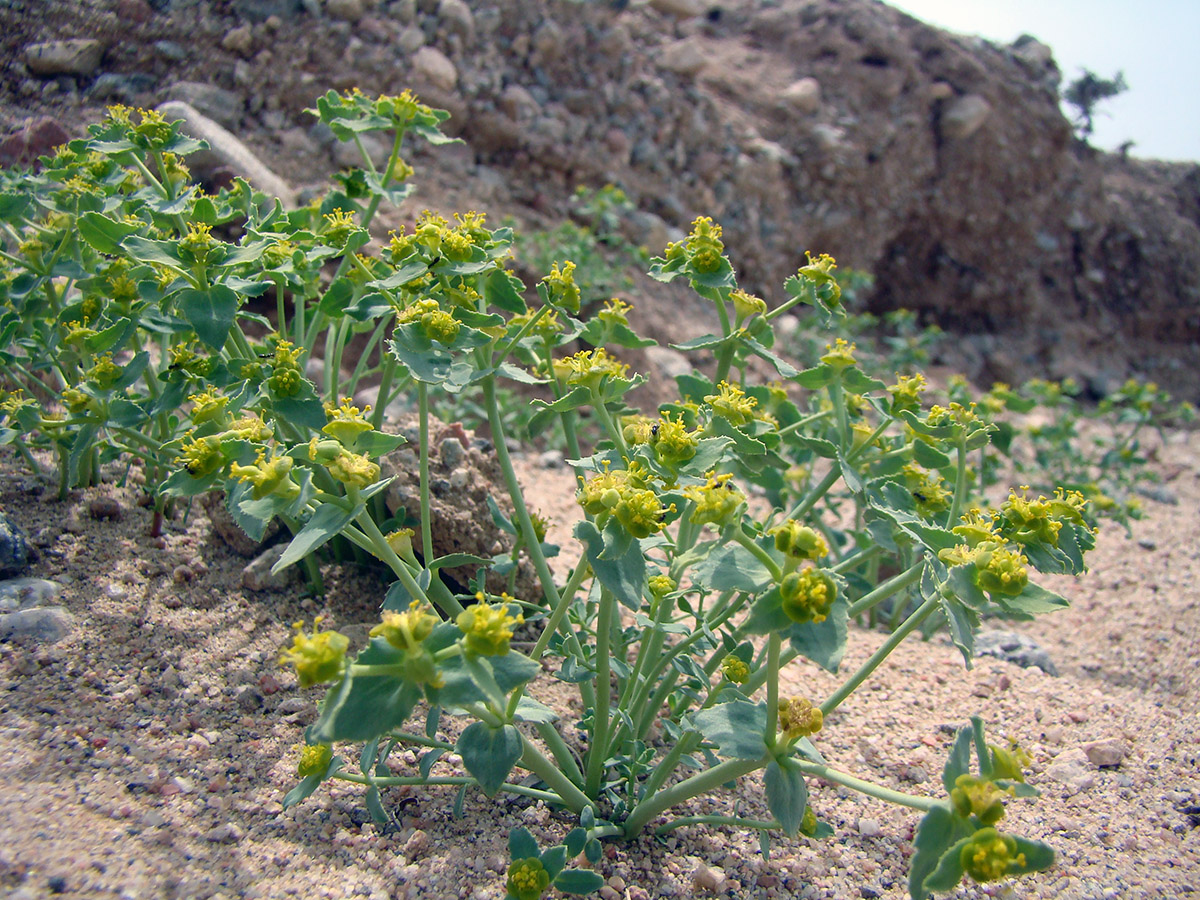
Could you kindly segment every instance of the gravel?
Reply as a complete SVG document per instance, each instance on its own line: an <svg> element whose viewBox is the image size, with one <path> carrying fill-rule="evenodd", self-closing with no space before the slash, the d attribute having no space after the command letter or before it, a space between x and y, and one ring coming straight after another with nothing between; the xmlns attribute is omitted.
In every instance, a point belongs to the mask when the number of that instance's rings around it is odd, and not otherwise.
<svg viewBox="0 0 1200 900"><path fill-rule="evenodd" d="M0 892L12 897L123 898L404 898L501 900L510 828L527 826L543 846L561 839L572 823L530 800L467 795L462 819L452 817L453 788L403 788L383 792L391 823L373 824L357 787L334 783L285 813L279 801L295 782L296 744L315 715L319 691L302 691L276 660L293 621L325 613L339 626L370 623L385 585L368 574L328 567L326 599L303 598L295 587L251 593L242 587L244 561L212 537L199 505L153 541L133 491L112 486L59 503L32 483L8 453L0 457L0 507L26 531L48 541L30 574L62 585L57 598L75 625L59 640L0 643L0 823ZM959 887L953 898L1011 897L1087 900L1184 896L1199 889L1197 705L1200 448L1175 434L1158 453L1178 505L1150 502L1130 541L1115 527L1102 533L1089 575L1048 584L1074 601L1071 609L1011 629L1030 636L1053 658L1061 676L984 656L967 672L956 649L940 638L902 645L883 669L833 715L815 742L832 764L911 793L936 794L953 731L979 712L992 735L1017 738L1033 759L1029 780L1044 793L1037 803L1010 803L1011 830L1050 843L1059 852L1055 868L1004 888ZM809 779L812 807L836 832L829 841L772 839L769 858L761 855L757 835L734 829L696 826L607 846L598 867L608 896L637 900L662 897L903 898L916 814ZM533 504L564 528L573 490L569 472L528 462ZM767 816L760 780L750 777L679 812ZM795 664L783 678L782 692L821 697L835 681L813 666ZM883 642L883 634L854 630L845 666L855 667ZM88 503L100 496L116 500L127 514L94 519ZM533 693L564 709L566 690L547 678ZM434 774L454 774L457 759L445 757ZM396 754L397 769L414 768L416 756ZM189 580L172 577L180 565L193 569Z"/></svg>

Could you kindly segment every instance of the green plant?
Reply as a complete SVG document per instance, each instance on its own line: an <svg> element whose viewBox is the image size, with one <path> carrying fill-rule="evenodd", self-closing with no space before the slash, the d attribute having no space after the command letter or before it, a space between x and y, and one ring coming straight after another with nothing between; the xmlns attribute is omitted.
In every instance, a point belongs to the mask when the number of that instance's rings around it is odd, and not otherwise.
<svg viewBox="0 0 1200 900"><path fill-rule="evenodd" d="M393 151L382 174L368 162L316 206L288 213L244 185L210 198L184 178L177 155L195 146L155 114L117 110L87 138L59 151L40 176L7 175L0 196L4 259L3 372L11 384L4 437L35 466L38 448L58 453L65 483L80 483L104 461L140 460L147 487L160 499L225 488L231 511L251 534L279 515L294 533L276 567L299 563L337 536L384 562L396 576L366 648L351 656L347 638L314 622L282 654L303 687L329 685L316 722L307 729L289 807L333 779L363 785L371 815L386 821L383 792L394 785L449 785L494 796L501 792L542 800L579 817L562 844L542 852L519 828L510 837L509 896L531 900L551 885L570 892L597 889L598 875L563 867L568 854L595 859L600 842L707 821L816 839L831 834L809 802L809 775L923 812L909 886L914 899L954 885L965 873L980 882L1045 868L1054 858L1048 846L997 832L1007 798L1028 796L1017 751L986 744L980 719L961 732L943 774L944 798L913 795L860 779L828 763L814 740L834 712L911 633L943 621L968 664L982 614L1029 618L1067 604L1030 580L1029 571L1080 573L1093 539L1082 496L1060 491L1050 498L1014 493L996 509L970 507L970 455L986 446L993 428L968 403L923 406L919 375L886 385L857 366L854 345L835 337L813 366L799 371L773 352L775 318L804 304L832 330L844 313L831 257L810 258L784 286L788 298L775 309L739 288L716 223L702 217L650 267L656 280L684 279L712 305L720 330L676 345L712 367L677 379L681 398L645 416L624 397L641 381L613 352L641 344L618 302L580 320L581 293L570 266L551 266L532 305L505 264L512 234L469 212L452 224L428 212L373 253L366 227L381 202L404 197L409 170L399 154L406 133L440 143L441 114L404 95L371 100L355 92L321 97L316 112L343 141L373 130L393 135ZM511 558L418 557L413 547L430 548L429 389L473 394L487 415L519 538L540 579L540 598L488 594L483 574L511 564ZM579 482L581 561L557 580L512 465L498 394L502 380L541 384L553 399L539 403L529 427L560 423ZM387 530L376 501L387 484L378 461L402 439L380 431L381 410L403 385L417 393L421 519L417 530ZM825 699L780 696L780 669L799 657L838 673L854 618L911 589L921 600L876 652ZM674 807L752 773L761 773L770 820L718 815L669 818ZM536 695L543 664L580 692L582 716L568 728ZM372 371L382 380L373 416L340 399ZM468 564L479 568L473 594L455 595L438 570ZM323 390L305 377L303 364L318 344L326 351ZM513 630L528 619L542 626L527 654L512 647ZM747 379L751 357L774 367L782 382L762 386ZM391 757L399 746L421 753L416 772L396 774ZM247 312L248 297L274 294L276 321ZM359 329L370 337L361 359L342 360L347 338ZM578 427L585 412L603 437L584 448ZM757 485L775 508L752 513L747 486ZM466 775L434 771L448 752L460 755ZM458 720L454 742L438 737L443 716ZM361 745L353 772L339 753L346 743ZM349 385L337 381L342 361L355 364ZM562 353L578 337L593 349ZM425 728L409 726L421 706Z"/></svg>
<svg viewBox="0 0 1200 900"><path fill-rule="evenodd" d="M1102 102L1117 96L1128 89L1123 73L1119 70L1112 79L1105 79L1084 68L1078 78L1069 83L1063 91L1063 99L1074 108L1077 133L1081 140L1087 141L1094 132L1094 119L1097 106Z"/></svg>

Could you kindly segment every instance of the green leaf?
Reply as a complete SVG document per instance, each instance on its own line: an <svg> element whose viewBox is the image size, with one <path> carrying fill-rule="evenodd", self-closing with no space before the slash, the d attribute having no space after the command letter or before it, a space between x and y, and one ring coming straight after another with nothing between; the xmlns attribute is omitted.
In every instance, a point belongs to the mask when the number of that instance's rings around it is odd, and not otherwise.
<svg viewBox="0 0 1200 900"><path fill-rule="evenodd" d="M771 581L771 576L764 564L740 544L729 544L715 550L703 561L693 568L692 577L696 583L717 591L741 591L757 594Z"/></svg>
<svg viewBox="0 0 1200 900"><path fill-rule="evenodd" d="M965 873L961 860L962 849L972 840L972 836L967 836L952 844L942 855L936 868L925 878L923 886L927 891L947 891L952 889L960 883Z"/></svg>
<svg viewBox="0 0 1200 900"><path fill-rule="evenodd" d="M407 441L402 435L393 435L378 431L369 431L359 435L355 442L354 451L375 459L383 456L391 452Z"/></svg>
<svg viewBox="0 0 1200 900"><path fill-rule="evenodd" d="M586 895L600 890L605 884L604 878L597 872L585 869L569 869L561 871L551 885L563 893L577 895Z"/></svg>
<svg viewBox="0 0 1200 900"><path fill-rule="evenodd" d="M508 845L510 859L514 861L525 859L538 859L541 854L537 843L530 832L524 826L510 830Z"/></svg>
<svg viewBox="0 0 1200 900"><path fill-rule="evenodd" d="M155 241L136 235L130 235L121 242L121 248L134 259L140 262L164 265L176 271L186 270L187 266L182 261L175 243L167 241Z"/></svg>
<svg viewBox="0 0 1200 900"><path fill-rule="evenodd" d="M498 728L476 721L463 731L456 744L456 751L461 755L465 768L476 780L487 797L495 796L522 755L523 745L521 735L514 726L506 724Z"/></svg>
<svg viewBox="0 0 1200 900"><path fill-rule="evenodd" d="M970 773L971 749L973 729L969 726L959 729L949 756L943 770L943 785L948 795L956 786L956 781L959 776Z"/></svg>
<svg viewBox="0 0 1200 900"><path fill-rule="evenodd" d="M237 294L224 285L214 285L207 290L185 289L174 295L175 305L180 315L192 328L199 339L218 353L223 347L236 315L240 300Z"/></svg>
<svg viewBox="0 0 1200 900"><path fill-rule="evenodd" d="M578 523L574 531L575 536L585 545L585 551L597 579L625 606L635 610L640 607L646 576L645 558L638 541L632 541L625 554L614 560L604 558L604 538L592 523L585 520Z"/></svg>
<svg viewBox="0 0 1200 900"><path fill-rule="evenodd" d="M909 889L912 900L925 900L931 893L925 886L926 880L934 871L945 853L962 838L973 834L974 829L963 819L955 815L947 804L939 804L931 809L923 818L918 828L914 843L915 850L910 867Z"/></svg>
<svg viewBox="0 0 1200 900"><path fill-rule="evenodd" d="M766 752L764 734L766 726L766 704L755 704L740 699L698 711L690 716L693 726L709 741L717 745L719 755L725 758L760 759Z"/></svg>
<svg viewBox="0 0 1200 900"><path fill-rule="evenodd" d="M508 272L497 269L490 273L484 283L483 294L488 306L494 306L511 313L519 315L527 312L527 306L520 293L525 287L515 276Z"/></svg>
<svg viewBox="0 0 1200 900"><path fill-rule="evenodd" d="M97 212L88 212L79 216L76 221L80 236L90 245L99 252L110 255L116 255L120 249L121 242L138 231L143 225L132 225L117 221Z"/></svg>
<svg viewBox="0 0 1200 900"><path fill-rule="evenodd" d="M558 720L559 716L553 709L526 695L522 695L515 710L514 719L521 721L533 723L552 723Z"/></svg>
<svg viewBox="0 0 1200 900"><path fill-rule="evenodd" d="M823 364L798 372L793 378L799 385L810 390L818 390L833 382L837 376L837 371L827 364Z"/></svg>
<svg viewBox="0 0 1200 900"><path fill-rule="evenodd" d="M272 573L277 572L299 561L338 534L364 511L366 504L358 503L350 511L331 503L324 503L316 510L310 519L292 540L272 569Z"/></svg>
<svg viewBox="0 0 1200 900"><path fill-rule="evenodd" d="M848 606L843 597L838 598L824 622L793 623L790 629L786 634L793 649L835 675L845 652L847 641Z"/></svg>
<svg viewBox="0 0 1200 900"><path fill-rule="evenodd" d="M408 718L422 697L421 687L396 675L353 676L348 669L341 681L332 688L322 703L319 717L313 728L314 739L328 743L344 740L370 740L401 726ZM381 638L375 638L358 656L354 662L364 665L397 665L403 661L403 652L393 647Z"/></svg>
<svg viewBox="0 0 1200 900"><path fill-rule="evenodd" d="M1040 615L1069 607L1069 601L1057 594L1031 583L1027 583L1020 595L1013 597L996 595L992 598L1008 612L1017 612L1031 616Z"/></svg>
<svg viewBox="0 0 1200 900"><path fill-rule="evenodd" d="M775 354L755 339L745 337L744 341L747 347L756 355L769 362L783 378L791 378L799 374L798 370Z"/></svg>
<svg viewBox="0 0 1200 900"><path fill-rule="evenodd" d="M748 634L769 634L775 632L785 632L795 624L783 611L781 593L777 585L755 598L743 627Z"/></svg>
<svg viewBox="0 0 1200 900"><path fill-rule="evenodd" d="M780 823L787 836L794 838L798 835L807 805L808 791L802 772L796 764L787 758L780 760L773 760L767 765L764 775L764 784L768 808Z"/></svg>
<svg viewBox="0 0 1200 900"><path fill-rule="evenodd" d="M949 467L952 462L949 456L936 448L921 440L914 440L911 444L915 461L920 465L928 469L944 469Z"/></svg>
<svg viewBox="0 0 1200 900"><path fill-rule="evenodd" d="M722 337L711 334L706 334L682 343L674 344L669 345L673 349L685 352L700 349L717 347L727 339Z"/></svg>

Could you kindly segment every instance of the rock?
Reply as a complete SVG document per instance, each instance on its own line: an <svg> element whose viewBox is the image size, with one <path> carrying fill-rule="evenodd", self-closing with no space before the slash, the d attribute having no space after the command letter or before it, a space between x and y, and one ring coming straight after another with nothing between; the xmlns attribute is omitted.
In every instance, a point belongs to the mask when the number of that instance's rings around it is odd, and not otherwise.
<svg viewBox="0 0 1200 900"><path fill-rule="evenodd" d="M157 54L165 60L172 62L181 62L187 58L187 51L185 47L176 41L164 40L157 41L152 45Z"/></svg>
<svg viewBox="0 0 1200 900"><path fill-rule="evenodd" d="M565 36L561 27L555 21L548 19L539 25L532 37L532 47L534 55L535 64L542 65L552 63L560 58L565 46Z"/></svg>
<svg viewBox="0 0 1200 900"><path fill-rule="evenodd" d="M263 703L263 697L258 690L249 685L244 685L236 690L234 698L240 708L247 712L252 712L262 707Z"/></svg>
<svg viewBox="0 0 1200 900"><path fill-rule="evenodd" d="M0 578L10 578L23 575L28 571L33 552L27 537L22 529L10 520L6 513L0 510Z"/></svg>
<svg viewBox="0 0 1200 900"><path fill-rule="evenodd" d="M805 77L794 82L780 92L780 98L795 111L806 114L816 113L821 107L821 91L819 82L813 77Z"/></svg>
<svg viewBox="0 0 1200 900"><path fill-rule="evenodd" d="M119 501L109 496L98 496L92 498L87 505L89 515L94 519L113 521L120 519L124 511Z"/></svg>
<svg viewBox="0 0 1200 900"><path fill-rule="evenodd" d="M220 43L223 48L244 57L250 57L254 45L253 32L249 25L241 25L227 32Z"/></svg>
<svg viewBox="0 0 1200 900"><path fill-rule="evenodd" d="M325 0L325 10L332 18L353 23L361 19L365 11L362 0Z"/></svg>
<svg viewBox="0 0 1200 900"><path fill-rule="evenodd" d="M985 630L976 635L975 650L976 654L990 656L1013 663L1023 668L1036 666L1048 675L1058 676L1059 672L1047 652L1029 637L1015 632L1000 630Z"/></svg>
<svg viewBox="0 0 1200 900"><path fill-rule="evenodd" d="M98 102L113 101L127 104L132 103L137 95L148 92L154 88L157 80L154 75L147 73L138 73L122 74L105 72L97 78L87 93L89 100Z"/></svg>
<svg viewBox="0 0 1200 900"><path fill-rule="evenodd" d="M426 832L416 828L405 843L403 852L406 858L410 860L414 860L427 854L430 848L431 844L430 838Z"/></svg>
<svg viewBox="0 0 1200 900"><path fill-rule="evenodd" d="M689 38L665 46L661 51L656 62L662 68L683 76L693 76L700 72L707 64L709 58L697 41Z"/></svg>
<svg viewBox="0 0 1200 900"><path fill-rule="evenodd" d="M458 72L452 61L441 51L433 47L423 46L415 52L412 58L412 70L415 78L426 83L439 90L446 92L454 91L458 80Z"/></svg>
<svg viewBox="0 0 1200 900"><path fill-rule="evenodd" d="M214 531L230 548L243 557L252 558L259 554L277 537L282 527L278 519L274 519L267 525L261 540L256 540L247 534L237 523L227 506L225 493L221 491L213 491L203 496L202 502Z"/></svg>
<svg viewBox="0 0 1200 900"><path fill-rule="evenodd" d="M187 162L193 173L202 179L226 168L245 179L272 198L279 198L286 207L294 207L296 203L295 192L286 182L260 161L248 147L226 129L188 104L175 100L159 105L158 110L169 120L183 119L183 132L210 144L207 150L198 151L187 158Z"/></svg>
<svg viewBox="0 0 1200 900"><path fill-rule="evenodd" d="M0 581L0 612L7 613L32 607L47 606L57 600L62 588L57 582L31 577L21 577Z"/></svg>
<svg viewBox="0 0 1200 900"><path fill-rule="evenodd" d="M663 14L679 20L684 20L702 15L705 11L704 3L700 0L650 0L650 7Z"/></svg>
<svg viewBox="0 0 1200 900"><path fill-rule="evenodd" d="M1098 767L1115 767L1120 765L1126 754L1126 744L1121 739L1109 738L1094 741L1084 744L1082 749L1091 763Z"/></svg>
<svg viewBox="0 0 1200 900"><path fill-rule="evenodd" d="M538 108L537 102L526 88L516 84L512 84L505 87L497 101L498 108L513 120L519 120L524 117L536 115Z"/></svg>
<svg viewBox="0 0 1200 900"><path fill-rule="evenodd" d="M564 468L565 463L563 453L558 450L547 450L539 455L538 462L542 467L555 470Z"/></svg>
<svg viewBox="0 0 1200 900"><path fill-rule="evenodd" d="M857 823L857 827L860 835L868 838L877 837L882 833L882 829L878 821L870 818L860 818Z"/></svg>
<svg viewBox="0 0 1200 900"><path fill-rule="evenodd" d="M32 641L40 643L54 643L66 637L70 632L74 622L73 616L62 606L46 606L23 609L10 613L0 614L0 640L23 641Z"/></svg>
<svg viewBox="0 0 1200 900"><path fill-rule="evenodd" d="M203 115L208 117L227 129L233 129L239 127L245 108L244 98L237 93L211 84L189 81L178 81L167 88L165 99L169 101L178 101L189 105Z"/></svg>
<svg viewBox="0 0 1200 900"><path fill-rule="evenodd" d="M5 167L26 166L34 167L39 157L52 154L53 149L69 140L70 135L57 120L50 117L40 117L30 122L19 130L0 141L0 165Z"/></svg>
<svg viewBox="0 0 1200 900"><path fill-rule="evenodd" d="M968 137L977 131L989 117L992 111L991 105L981 96L969 94L951 101L943 108L939 122L939 128L942 138L948 140L960 140Z"/></svg>
<svg viewBox="0 0 1200 900"><path fill-rule="evenodd" d="M690 360L681 352L668 347L660 346L652 346L645 349L646 356L663 378L674 380L677 376L690 374L693 370Z"/></svg>
<svg viewBox="0 0 1200 900"><path fill-rule="evenodd" d="M242 581L243 588L253 591L284 590L297 578L297 570L294 565L277 572L272 572L272 568L283 554L287 545L279 545L267 549L243 568Z"/></svg>
<svg viewBox="0 0 1200 900"><path fill-rule="evenodd" d="M475 29L475 19L470 7L462 0L440 0L437 11L438 18L446 31L452 34L457 34L463 38L464 42L469 43L474 39Z"/></svg>
<svg viewBox="0 0 1200 900"><path fill-rule="evenodd" d="M406 54L411 54L420 48L425 44L426 39L424 31L420 27L413 25L408 25L401 31L396 40L396 44L401 51Z"/></svg>
<svg viewBox="0 0 1200 900"><path fill-rule="evenodd" d="M98 40L81 38L57 40L26 45L24 52L24 61L31 72L36 75L46 76L59 75L91 75L99 65L104 51L104 45Z"/></svg>
<svg viewBox="0 0 1200 900"><path fill-rule="evenodd" d="M301 11L303 6L300 0L233 0L232 7L234 12L239 18L247 20L253 23L261 23L274 16L284 20L294 19Z"/></svg>
<svg viewBox="0 0 1200 900"><path fill-rule="evenodd" d="M234 823L230 822L218 826L205 833L204 837L208 841L215 843L220 843L231 844L240 842L244 838L245 833L239 826Z"/></svg>
<svg viewBox="0 0 1200 900"><path fill-rule="evenodd" d="M726 881L726 877L722 869L709 867L701 862L692 874L692 881L694 889L716 893L721 891Z"/></svg>
<svg viewBox="0 0 1200 900"><path fill-rule="evenodd" d="M1073 748L1058 755L1045 770L1046 777L1063 785L1070 796L1090 789L1095 786L1095 778L1088 766L1088 757L1081 748Z"/></svg>
<svg viewBox="0 0 1200 900"><path fill-rule="evenodd" d="M433 435L431 446L438 449L430 458L431 494L431 528L434 558L453 553L465 553L490 558L493 554L511 551L514 539L494 524L487 502L489 495L509 519L514 520L514 514L495 455L474 445L473 436L459 425L439 426L435 424L430 428ZM395 476L385 493L388 512L414 522L420 518L419 469L416 441L417 418L410 414L399 419L395 431L410 438L410 442L380 460L382 478ZM543 594L531 565L523 555L518 569L515 595L524 599L535 599ZM467 565L442 570L448 577L460 585L466 585L475 574L475 567ZM489 573L488 589L495 592L506 590L505 579ZM413 541L416 553L427 558L418 529Z"/></svg>

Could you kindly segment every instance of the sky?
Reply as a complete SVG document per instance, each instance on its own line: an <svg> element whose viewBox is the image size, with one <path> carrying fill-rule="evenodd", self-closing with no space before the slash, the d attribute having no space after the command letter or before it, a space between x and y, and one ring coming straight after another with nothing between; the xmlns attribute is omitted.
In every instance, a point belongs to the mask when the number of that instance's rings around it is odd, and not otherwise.
<svg viewBox="0 0 1200 900"><path fill-rule="evenodd" d="M1132 156L1179 161L1200 161L1200 54L1195 47L1200 40L1200 2L1194 0L960 0L885 0L888 4L930 24L961 34L975 34L997 43L1008 44L1026 32L1051 47L1066 84L1078 77L1084 67L1106 79L1123 70L1128 91L1097 106L1092 144L1111 151L1126 141L1134 141Z"/></svg>

